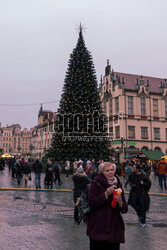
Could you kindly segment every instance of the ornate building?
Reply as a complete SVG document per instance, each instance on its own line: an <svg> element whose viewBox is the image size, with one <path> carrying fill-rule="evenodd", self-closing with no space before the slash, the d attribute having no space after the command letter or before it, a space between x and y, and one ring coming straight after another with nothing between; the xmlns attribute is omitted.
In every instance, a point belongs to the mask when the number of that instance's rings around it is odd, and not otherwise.
<svg viewBox="0 0 167 250"><path fill-rule="evenodd" d="M2 148L4 153L7 153L15 155L22 154L28 155L31 154L31 144L32 128L29 132L26 128L22 131L21 130L21 126L18 124L13 124L15 125L8 126L1 128L1 148Z"/></svg>
<svg viewBox="0 0 167 250"><path fill-rule="evenodd" d="M54 131L54 123L56 119L56 113L52 111L48 110L43 110L42 104L38 115L38 125L34 127L33 131L32 132L32 140L31 138L32 146L32 156L35 158L42 158L45 154L47 150L50 146L52 142Z"/></svg>
<svg viewBox="0 0 167 250"><path fill-rule="evenodd" d="M122 156L136 153L145 150L156 150L161 151L165 154L167 154L167 80L159 78L144 76L115 72L112 70L108 60L105 70L105 75L101 81L99 90L103 111L108 115L108 130L113 137L113 141L111 141L111 147Z"/></svg>

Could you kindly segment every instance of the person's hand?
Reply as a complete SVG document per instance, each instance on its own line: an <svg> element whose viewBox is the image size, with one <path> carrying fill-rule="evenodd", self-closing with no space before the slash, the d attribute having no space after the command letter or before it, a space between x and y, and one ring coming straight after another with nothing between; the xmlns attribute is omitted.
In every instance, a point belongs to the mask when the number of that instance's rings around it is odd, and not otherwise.
<svg viewBox="0 0 167 250"><path fill-rule="evenodd" d="M123 204L122 199L122 198L121 194L118 194L116 197L118 203L121 208L122 206L122 202Z"/></svg>
<svg viewBox="0 0 167 250"><path fill-rule="evenodd" d="M142 185L145 183L141 180L140 183Z"/></svg>
<svg viewBox="0 0 167 250"><path fill-rule="evenodd" d="M105 196L108 197L112 194L113 194L114 190L115 190L113 186L112 186L108 188L107 188L105 192Z"/></svg>

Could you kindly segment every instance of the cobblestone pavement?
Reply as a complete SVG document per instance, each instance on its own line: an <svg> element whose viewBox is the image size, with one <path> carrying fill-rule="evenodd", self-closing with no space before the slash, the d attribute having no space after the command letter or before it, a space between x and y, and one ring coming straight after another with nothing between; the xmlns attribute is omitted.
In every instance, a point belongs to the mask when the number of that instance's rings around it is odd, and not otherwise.
<svg viewBox="0 0 167 250"><path fill-rule="evenodd" d="M60 191L25 191L16 190L0 191L0 250L20 249L22 250L26 249L63 250L89 250L88 239L86 235L86 225L82 222L78 227L73 221L73 211L72 190L72 182L70 176L68 180L62 175L63 186L54 185L54 187ZM130 206L128 213L122 217L124 218L126 229L126 243L121 245L121 249L130 250L134 249L139 250L147 249L148 250L165 250L167 243L166 237L167 233L167 192L159 189L157 179L152 174L151 177L153 185L150 192L155 192L160 194L151 194L151 202L150 211L147 215L147 228L139 228L137 221L137 217L133 209ZM2 172L0 172L0 187L18 187L15 179L13 179L9 176L8 169L6 169ZM34 188L34 175L32 181L28 183L28 188ZM71 189L68 191L59 192L63 189ZM43 183L44 174L41 181ZM20 187L24 187L23 182ZM125 197L129 197L127 193Z"/></svg>

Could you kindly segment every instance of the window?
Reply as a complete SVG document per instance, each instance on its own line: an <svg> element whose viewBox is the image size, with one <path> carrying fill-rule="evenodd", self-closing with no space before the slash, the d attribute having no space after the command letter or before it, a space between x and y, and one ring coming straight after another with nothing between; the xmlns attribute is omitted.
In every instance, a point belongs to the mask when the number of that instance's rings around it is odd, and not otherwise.
<svg viewBox="0 0 167 250"><path fill-rule="evenodd" d="M153 115L154 117L158 117L158 99L153 99Z"/></svg>
<svg viewBox="0 0 167 250"><path fill-rule="evenodd" d="M156 139L160 140L160 128L154 128L154 139Z"/></svg>
<svg viewBox="0 0 167 250"><path fill-rule="evenodd" d="M131 138L135 138L135 126L128 126L128 137Z"/></svg>
<svg viewBox="0 0 167 250"><path fill-rule="evenodd" d="M167 97L165 97L165 117L167 117Z"/></svg>
<svg viewBox="0 0 167 250"><path fill-rule="evenodd" d="M109 127L109 136L113 137L113 127Z"/></svg>
<svg viewBox="0 0 167 250"><path fill-rule="evenodd" d="M145 96L141 96L140 100L141 106L141 116L145 116L146 114L146 107L145 100Z"/></svg>
<svg viewBox="0 0 167 250"><path fill-rule="evenodd" d="M112 111L112 99L110 99L110 103L109 110L111 116L113 112Z"/></svg>
<svg viewBox="0 0 167 250"><path fill-rule="evenodd" d="M134 111L133 113L133 97L132 96L128 96L128 114L133 115Z"/></svg>
<svg viewBox="0 0 167 250"><path fill-rule="evenodd" d="M141 127L141 138L143 139L147 139L148 137L148 128L146 127Z"/></svg>
<svg viewBox="0 0 167 250"><path fill-rule="evenodd" d="M118 114L119 112L119 97L116 97L115 100L115 113Z"/></svg>
<svg viewBox="0 0 167 250"><path fill-rule="evenodd" d="M116 126L115 129L115 136L116 138L120 138L120 126Z"/></svg>

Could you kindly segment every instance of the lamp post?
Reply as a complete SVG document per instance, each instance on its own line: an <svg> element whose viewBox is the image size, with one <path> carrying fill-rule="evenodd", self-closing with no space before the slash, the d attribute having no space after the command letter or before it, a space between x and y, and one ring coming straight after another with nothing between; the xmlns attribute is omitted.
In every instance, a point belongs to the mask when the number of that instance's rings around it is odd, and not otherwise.
<svg viewBox="0 0 167 250"><path fill-rule="evenodd" d="M124 138L121 138L121 144L122 152L124 155L125 157L126 155L126 147L124 147Z"/></svg>

